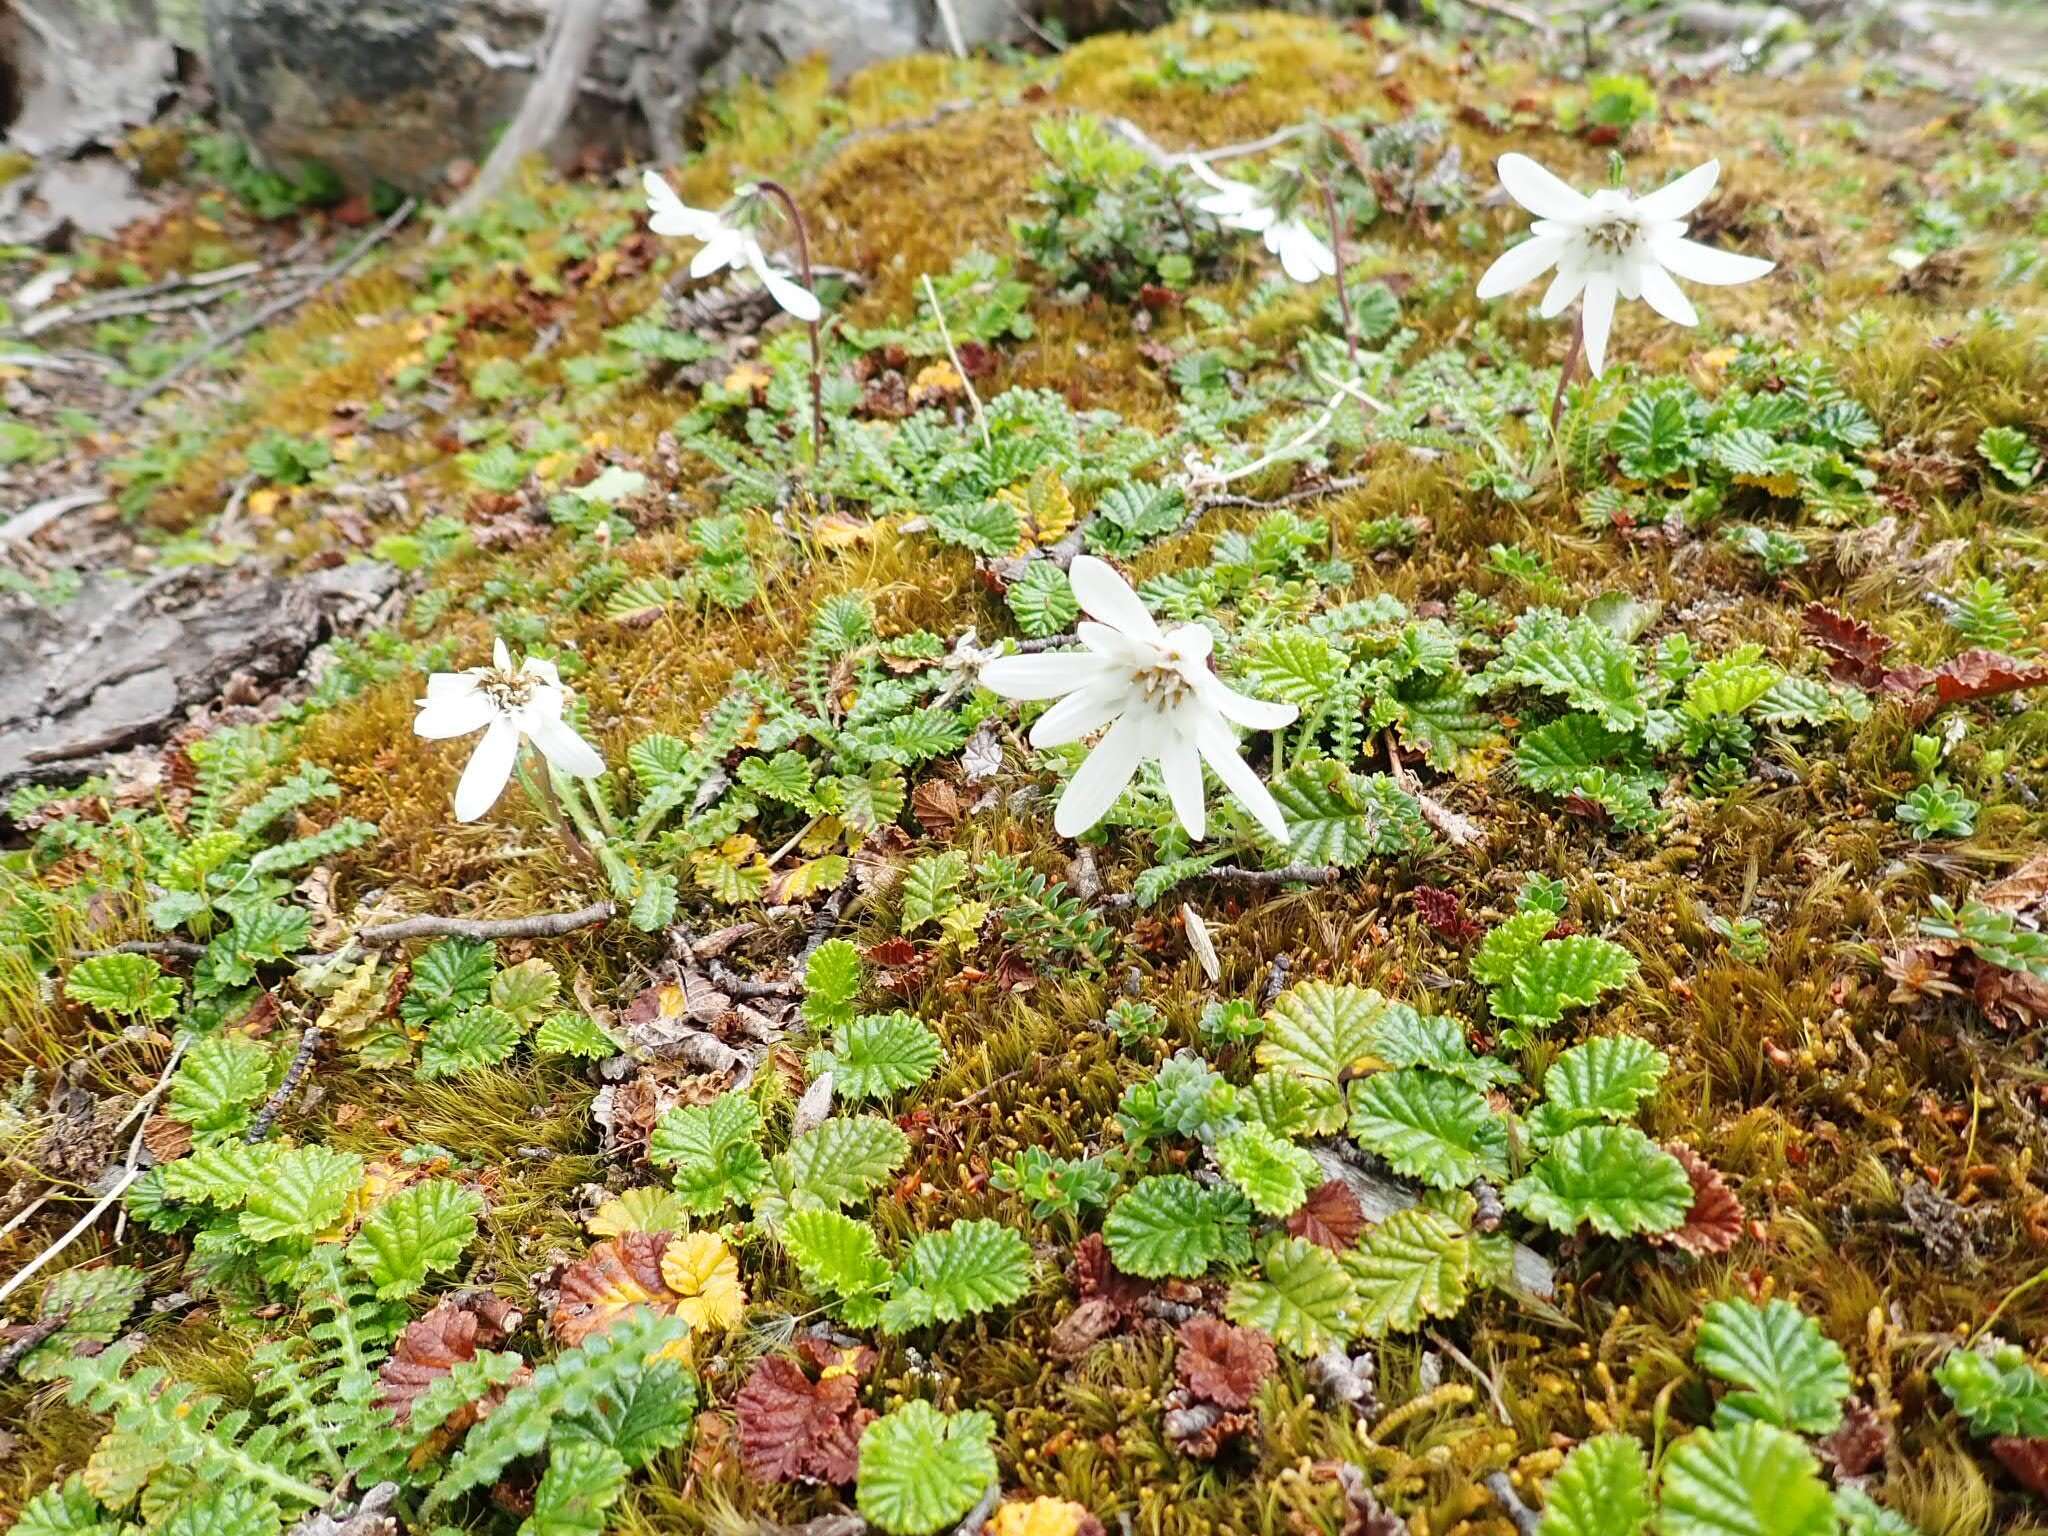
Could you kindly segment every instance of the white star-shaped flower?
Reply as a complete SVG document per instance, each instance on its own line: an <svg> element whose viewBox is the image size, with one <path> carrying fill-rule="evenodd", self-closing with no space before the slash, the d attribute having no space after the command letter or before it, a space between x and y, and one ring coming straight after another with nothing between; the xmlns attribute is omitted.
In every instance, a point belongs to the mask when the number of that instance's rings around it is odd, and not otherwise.
<svg viewBox="0 0 2048 1536"><path fill-rule="evenodd" d="M1617 299L1642 299L1663 317L1685 327L1697 324L1697 312L1674 278L1715 286L1741 284L1771 272L1774 262L1721 251L1684 238L1685 219L1712 191L1721 169L1713 159L1640 199L1614 188L1583 195L1528 157L1510 153L1497 162L1501 183L1518 204L1537 216L1530 239L1504 252L1480 279L1476 296L1488 300L1518 289L1555 266L1557 272L1539 306L1545 319L1559 315L1584 293L1584 345L1590 370L1601 373Z"/></svg>
<svg viewBox="0 0 2048 1536"><path fill-rule="evenodd" d="M818 321L823 309L814 294L770 265L756 236L718 212L693 208L683 202L666 180L652 169L643 174L643 185L649 203L651 231L660 235L691 239L704 242L688 269L693 278L702 278L726 269L752 268L780 308L805 323Z"/></svg>
<svg viewBox="0 0 2048 1536"><path fill-rule="evenodd" d="M431 675L415 721L415 734L428 739L446 739L484 730L458 783L453 804L458 822L476 821L496 802L512 775L522 740L530 740L551 765L574 777L593 778L605 772L605 759L562 719L566 696L554 662L529 656L515 669L503 640L494 643L494 665Z"/></svg>
<svg viewBox="0 0 2048 1536"><path fill-rule="evenodd" d="M1198 623L1163 631L1115 569L1097 557L1079 556L1069 572L1075 598L1094 621L1077 625L1083 651L997 658L982 665L979 681L996 694L1017 700L1060 700L1035 722L1028 740L1037 749L1073 743L1105 725L1109 727L1063 792L1055 812L1055 829L1063 836L1079 836L1106 815L1143 762L1158 759L1175 814L1194 840L1206 836L1204 761L1275 841L1287 842L1287 825L1275 798L1241 757L1231 724L1259 730L1277 730L1296 719L1296 707L1253 699L1228 688L1209 667L1212 634Z"/></svg>
<svg viewBox="0 0 2048 1536"><path fill-rule="evenodd" d="M1262 235L1266 248L1277 256L1290 280L1305 284L1336 274L1336 260L1330 247L1297 214L1283 217L1262 189L1245 182L1221 177L1202 160L1192 160L1188 167L1215 192L1197 201L1196 206L1215 217L1224 226Z"/></svg>

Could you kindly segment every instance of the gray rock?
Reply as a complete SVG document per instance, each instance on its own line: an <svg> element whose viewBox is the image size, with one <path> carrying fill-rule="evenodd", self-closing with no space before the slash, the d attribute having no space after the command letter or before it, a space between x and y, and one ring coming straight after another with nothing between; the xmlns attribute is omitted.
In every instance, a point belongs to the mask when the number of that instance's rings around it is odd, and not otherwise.
<svg viewBox="0 0 2048 1536"><path fill-rule="evenodd" d="M258 683L295 675L308 653L325 635L358 622L396 584L397 572L379 562L358 562L290 580L240 567L194 566L140 580L95 574L71 603L49 609L21 596L0 601L0 673L10 680L0 697L0 793L30 781L64 782L104 769L114 752L166 736L194 706L214 700L238 673Z"/></svg>
<svg viewBox="0 0 2048 1536"><path fill-rule="evenodd" d="M456 160L482 160L495 133L514 115L544 54L555 0L203 0L205 51L216 97L225 116L275 168L320 162L359 191L379 181L414 191L428 190ZM795 63L822 52L838 77L879 59L947 45L935 0L601 0L604 10L602 39L585 75L580 100L552 151L563 164L594 147L626 155L673 154L692 109L703 95L749 80L770 80ZM964 41L970 48L1016 34L1036 0L952 0Z"/></svg>

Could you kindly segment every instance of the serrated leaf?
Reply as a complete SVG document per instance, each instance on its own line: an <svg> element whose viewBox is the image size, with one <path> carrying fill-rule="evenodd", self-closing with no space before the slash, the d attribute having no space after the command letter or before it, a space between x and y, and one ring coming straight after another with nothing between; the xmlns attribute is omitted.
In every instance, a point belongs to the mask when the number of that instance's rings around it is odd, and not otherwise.
<svg viewBox="0 0 2048 1536"><path fill-rule="evenodd" d="M636 931L652 933L664 931L674 920L679 900L679 890L676 876L668 870L642 870L639 876L639 885L632 904L627 913L628 922Z"/></svg>
<svg viewBox="0 0 2048 1536"><path fill-rule="evenodd" d="M1358 776L1330 759L1297 763L1270 785L1286 819L1291 860L1305 864L1352 867L1374 856L1424 851L1432 840L1418 803L1384 775Z"/></svg>
<svg viewBox="0 0 2048 1536"><path fill-rule="evenodd" d="M52 1483L22 1506L7 1536L120 1536L131 1528L117 1516L105 1515L82 1475L74 1473L60 1484Z"/></svg>
<svg viewBox="0 0 2048 1536"><path fill-rule="evenodd" d="M1647 707L1632 647L1596 621L1582 616L1567 620L1553 609L1539 609L1523 614L1484 676L1487 687L1524 686L1564 697L1573 708L1591 712L1612 730L1625 731L1640 729L1647 719Z"/></svg>
<svg viewBox="0 0 2048 1536"><path fill-rule="evenodd" d="M1322 704L1338 689L1348 665L1332 641L1303 627L1275 631L1260 637L1247 647L1239 663L1244 680L1252 685L1250 691L1260 697L1294 705L1306 715Z"/></svg>
<svg viewBox="0 0 2048 1536"><path fill-rule="evenodd" d="M1842 1403L1853 1386L1843 1352L1812 1319L1786 1300L1772 1299L1760 1307L1742 1298L1712 1302L1705 1309L1695 1348L1695 1361L1712 1375L1745 1389L1725 1396L1715 1408L1716 1426L1753 1420L1811 1434L1828 1434L1842 1422Z"/></svg>
<svg viewBox="0 0 2048 1536"><path fill-rule="evenodd" d="M1640 1443L1631 1435L1608 1433L1592 1437L1574 1448L1546 1487L1543 1516L1536 1536L1639 1536L1653 1514L1648 1459Z"/></svg>
<svg viewBox="0 0 2048 1536"><path fill-rule="evenodd" d="M560 989L560 979L552 965L542 959L532 958L498 973L492 980L489 991L490 1005L511 1017L522 1031L529 1028L554 1006Z"/></svg>
<svg viewBox="0 0 2048 1536"><path fill-rule="evenodd" d="M1727 1428L1696 1431L1675 1443L1662 1466L1657 1528L1660 1536L1835 1536L1837 1519L1815 1455L1793 1435L1768 1424L1752 1422Z"/></svg>
<svg viewBox="0 0 2048 1536"><path fill-rule="evenodd" d="M808 814L814 814L819 808L813 789L813 768L809 760L791 748L780 752L771 758L751 756L740 761L736 776L740 784L754 794L792 806Z"/></svg>
<svg viewBox="0 0 2048 1536"><path fill-rule="evenodd" d="M1022 524L1015 507L998 500L941 504L926 511L926 519L933 533L945 542L965 548L978 555L994 558L1015 552L1024 537Z"/></svg>
<svg viewBox="0 0 2048 1536"><path fill-rule="evenodd" d="M422 1045L418 1073L422 1079L435 1079L483 1069L503 1062L515 1052L522 1032L520 1026L510 1015L493 1006L478 1006L454 1016L434 1020Z"/></svg>
<svg viewBox="0 0 2048 1536"><path fill-rule="evenodd" d="M563 1011L551 1015L541 1023L534 1037L534 1047L540 1054L573 1056L584 1059L602 1059L618 1054L619 1046L589 1016L576 1012Z"/></svg>
<svg viewBox="0 0 2048 1536"><path fill-rule="evenodd" d="M1625 752L1636 738L1630 733L1608 729L1595 715L1573 712L1523 734L1514 750L1518 778L1525 786L1551 793L1568 793L1576 789L1585 771L1605 764Z"/></svg>
<svg viewBox="0 0 2048 1536"><path fill-rule="evenodd" d="M1065 632L1079 616L1079 606L1065 572L1048 560L1037 560L1027 565L1017 579L1008 584L1004 596L1021 632L1032 639L1045 638Z"/></svg>
<svg viewBox="0 0 2048 1536"><path fill-rule="evenodd" d="M1591 1006L1605 993L1628 983L1638 972L1638 963L1624 948L1604 938L1582 934L1538 943L1515 960L1505 980L1492 987L1488 1000L1496 1016L1530 1026L1555 1024L1569 1008Z"/></svg>
<svg viewBox="0 0 2048 1536"><path fill-rule="evenodd" d="M1288 989L1275 1002L1256 1050L1257 1062L1292 1073L1319 1091L1309 1128L1322 1135L1339 1129L1346 1115L1339 1088L1347 1069L1373 1053L1374 1027L1388 1003L1376 991L1312 980Z"/></svg>
<svg viewBox="0 0 2048 1536"><path fill-rule="evenodd" d="M1498 720L1475 703L1469 680L1462 670L1454 669L1441 674L1404 681L1391 695L1394 723L1404 743L1420 752L1433 768L1446 773L1455 771L1464 759L1499 736Z"/></svg>
<svg viewBox="0 0 2048 1536"><path fill-rule="evenodd" d="M166 1114L189 1125L198 1137L239 1131L248 1122L247 1107L268 1095L273 1054L269 1048L253 1041L217 1035L197 1042L187 1053L171 1082Z"/></svg>
<svg viewBox="0 0 2048 1536"><path fill-rule="evenodd" d="M624 1493L628 1468L625 1459L613 1448L589 1439L559 1439L550 1447L548 1466L533 1494L532 1515L519 1526L519 1536L601 1536L611 1507Z"/></svg>
<svg viewBox="0 0 2048 1536"><path fill-rule="evenodd" d="M157 1021L176 1013L183 982L163 974L157 962L146 955L119 953L91 957L75 963L65 981L65 993L70 999L108 1014Z"/></svg>
<svg viewBox="0 0 2048 1536"><path fill-rule="evenodd" d="M1782 669L1761 660L1761 647L1747 646L1732 654L1716 658L1702 666L1687 683L1682 706L1685 715L1697 720L1739 715L1764 699L1785 676Z"/></svg>
<svg viewBox="0 0 2048 1536"><path fill-rule="evenodd" d="M415 957L409 989L401 1005L401 1015L408 1023L417 1025L452 1015L487 1001L496 958L495 944L448 937L434 943Z"/></svg>
<svg viewBox="0 0 2048 1536"><path fill-rule="evenodd" d="M198 1146L189 1156L174 1160L161 1168L163 1192L168 1199L213 1205L222 1210L238 1209L278 1155L278 1148L267 1143L249 1144L235 1139Z"/></svg>
<svg viewBox="0 0 2048 1536"><path fill-rule="evenodd" d="M1768 692L1752 706L1752 717L1768 724L1787 725L1819 725L1835 719L1842 711L1834 695L1825 684L1815 679L1788 675L1780 677Z"/></svg>
<svg viewBox="0 0 2048 1536"><path fill-rule="evenodd" d="M757 1143L762 1123L759 1108L741 1091L729 1091L707 1105L678 1106L663 1114L651 1134L648 1157L651 1164L672 1167L674 1188L688 1209L701 1215L716 1212L735 1202L751 1201L769 1184L769 1164Z"/></svg>
<svg viewBox="0 0 2048 1536"><path fill-rule="evenodd" d="M865 967L856 946L844 939L833 939L819 946L811 955L806 965L803 1010L805 1020L815 1027L833 1027L853 1018L853 1004L865 982Z"/></svg>
<svg viewBox="0 0 2048 1536"><path fill-rule="evenodd" d="M1147 1279L1165 1276L1197 1277L1215 1262L1242 1262L1250 1256L1250 1206L1235 1190L1207 1188L1182 1174L1143 1178L1111 1208L1102 1231L1118 1269Z"/></svg>
<svg viewBox="0 0 2048 1536"><path fill-rule="evenodd" d="M806 1201L841 1207L859 1202L883 1184L908 1154L908 1136L892 1122L873 1115L830 1118L812 1130L794 1138L777 1163L786 1170L788 1186Z"/></svg>
<svg viewBox="0 0 2048 1536"><path fill-rule="evenodd" d="M1237 1186L1260 1213L1277 1218L1289 1215L1306 1199L1309 1189L1321 1181L1321 1170L1313 1156L1260 1124L1248 1124L1222 1138L1215 1146L1215 1160L1220 1171Z"/></svg>
<svg viewBox="0 0 2048 1536"><path fill-rule="evenodd" d="M1235 1322L1263 1330L1276 1342L1304 1358L1314 1358L1335 1345L1347 1343L1357 1330L1358 1300L1353 1280L1334 1253L1301 1237L1279 1237L1269 1243L1261 1255L1259 1276L1234 1282L1225 1304L1226 1315Z"/></svg>
<svg viewBox="0 0 2048 1536"><path fill-rule="evenodd" d="M892 1536L925 1536L959 1520L998 1479L997 1460L989 1443L996 1427L990 1415L977 1411L945 1415L923 1400L914 1400L867 1425L860 1442L856 1498L862 1516Z"/></svg>
<svg viewBox="0 0 2048 1536"><path fill-rule="evenodd" d="M882 1256L871 1227L837 1210L815 1208L790 1211L778 1233L808 1286L840 1297L848 1321L856 1326L870 1326L880 1314L879 1294L888 1288L892 1278L891 1268Z"/></svg>
<svg viewBox="0 0 2048 1536"><path fill-rule="evenodd" d="M1453 1016L1424 1014L1407 1004L1388 1002L1369 1028L1370 1055L1391 1069L1422 1067L1483 1090L1495 1085L1520 1081L1520 1075L1513 1068L1491 1056L1474 1056L1463 1024Z"/></svg>
<svg viewBox="0 0 2048 1536"><path fill-rule="evenodd" d="M1641 1102L1655 1093L1668 1067L1668 1057L1649 1043L1631 1035L1593 1038L1562 1053L1546 1072L1543 1086L1548 1104L1569 1114L1619 1121L1633 1115Z"/></svg>
<svg viewBox="0 0 2048 1536"><path fill-rule="evenodd" d="M1427 1319L1454 1316L1465 1304L1472 1265L1471 1242L1461 1227L1444 1214L1420 1205L1392 1213L1368 1232L1362 1244L1343 1260L1357 1288L1361 1329L1372 1337L1419 1329Z"/></svg>
<svg viewBox="0 0 2048 1536"><path fill-rule="evenodd" d="M1440 1189L1461 1188L1479 1177L1504 1178L1507 1172L1507 1126L1476 1087L1423 1069L1408 1068L1376 1075L1353 1085L1348 1130L1354 1141L1385 1158L1395 1171Z"/></svg>
<svg viewBox="0 0 2048 1536"><path fill-rule="evenodd" d="M422 1287L430 1273L452 1269L476 1234L478 1219L485 1205L480 1195L450 1180L434 1179L404 1186L383 1199L370 1212L345 1251L349 1260L373 1283L381 1300L408 1297Z"/></svg>
<svg viewBox="0 0 2048 1536"><path fill-rule="evenodd" d="M900 931L907 935L929 922L938 920L959 905L958 889L965 880L968 869L967 854L956 850L920 857L909 866L903 881Z"/></svg>
<svg viewBox="0 0 2048 1536"><path fill-rule="evenodd" d="M1640 395L1630 401L1610 430L1609 442L1616 452L1622 473L1636 480L1659 481L1676 474L1695 460L1692 425L1683 398L1675 393L1661 393L1654 396Z"/></svg>
<svg viewBox="0 0 2048 1536"><path fill-rule="evenodd" d="M913 1243L895 1277L893 1294L881 1313L883 1331L897 1333L933 1322L948 1323L1016 1301L1030 1286L1031 1250L1018 1233L994 1220L962 1221L942 1231L923 1234Z"/></svg>
<svg viewBox="0 0 2048 1536"><path fill-rule="evenodd" d="M361 1157L313 1144L280 1152L260 1180L251 1185L239 1221L241 1233L255 1243L317 1236L336 1224L362 1182L363 1164Z"/></svg>
<svg viewBox="0 0 2048 1536"><path fill-rule="evenodd" d="M1693 1187L1683 1165L1633 1127L1596 1124L1565 1131L1526 1175L1509 1185L1502 1195L1506 1205L1556 1230L1570 1232L1587 1223L1608 1236L1667 1231L1682 1224L1692 1204Z"/></svg>
<svg viewBox="0 0 2048 1536"><path fill-rule="evenodd" d="M937 1067L944 1053L937 1035L923 1021L910 1014L898 1012L864 1015L837 1026L830 1049L813 1054L812 1070L832 1073L836 1095L847 1100L878 1098L921 1084Z"/></svg>

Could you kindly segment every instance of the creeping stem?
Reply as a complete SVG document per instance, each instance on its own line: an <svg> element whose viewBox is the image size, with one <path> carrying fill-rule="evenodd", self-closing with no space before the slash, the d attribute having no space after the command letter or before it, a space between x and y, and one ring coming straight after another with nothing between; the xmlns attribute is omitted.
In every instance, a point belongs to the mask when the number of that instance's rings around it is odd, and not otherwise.
<svg viewBox="0 0 2048 1536"><path fill-rule="evenodd" d="M788 215L796 232L799 263L805 287L815 296L816 290L808 242L807 226L796 200L786 187L772 180L763 180L755 183L759 191L776 199ZM824 434L822 407L823 358L820 319L808 322L812 362L810 379L813 422L812 460L814 469L819 462Z"/></svg>
<svg viewBox="0 0 2048 1536"><path fill-rule="evenodd" d="M1557 433L1566 392L1578 371L1584 349L1584 321L1582 311L1575 326L1561 371L1549 418L1553 438Z"/></svg>

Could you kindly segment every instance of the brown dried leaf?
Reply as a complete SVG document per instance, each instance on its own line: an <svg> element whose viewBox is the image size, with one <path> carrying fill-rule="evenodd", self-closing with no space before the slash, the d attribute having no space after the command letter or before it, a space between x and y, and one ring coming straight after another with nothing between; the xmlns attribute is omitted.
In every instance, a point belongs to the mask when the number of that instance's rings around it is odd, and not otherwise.
<svg viewBox="0 0 2048 1536"><path fill-rule="evenodd" d="M499 1300L473 1294L444 1300L405 1328L378 1375L376 1399L402 1423L409 1419L415 1399L456 1365L474 1358L479 1350L498 1347L520 1316ZM442 1429L456 1435L484 1417L502 1400L504 1389L496 1389L447 1419Z"/></svg>
<svg viewBox="0 0 2048 1536"><path fill-rule="evenodd" d="M2048 684L2048 665L2026 662L2000 652L1984 649L1972 649L1950 660L1935 673L1933 679L1937 700L1944 704L1969 701Z"/></svg>
<svg viewBox="0 0 2048 1536"><path fill-rule="evenodd" d="M1852 1398L1845 1404L1843 1421L1833 1432L1816 1442L1816 1448L1839 1477L1862 1477L1882 1465L1888 1455L1892 1440L1890 1427L1875 1408L1860 1398Z"/></svg>
<svg viewBox="0 0 2048 1536"><path fill-rule="evenodd" d="M911 806L917 821L935 837L943 841L948 840L961 821L963 813L959 792L952 782L932 777L921 782L912 789Z"/></svg>
<svg viewBox="0 0 2048 1536"><path fill-rule="evenodd" d="M860 1433L876 1415L858 1404L858 1381L874 1358L873 1351L858 1348L840 1352L842 1364L826 1364L815 1381L797 1360L784 1356L765 1356L753 1369L735 1401L742 1464L750 1476L764 1482L792 1482L803 1479L842 1484L854 1479Z"/></svg>
<svg viewBox="0 0 2048 1536"><path fill-rule="evenodd" d="M1193 1396L1230 1410L1249 1407L1260 1385L1278 1365L1273 1343L1260 1330L1234 1325L1209 1315L1200 1314L1185 1321L1176 1333L1181 1347L1176 1358L1176 1373Z"/></svg>
<svg viewBox="0 0 2048 1536"><path fill-rule="evenodd" d="M605 1332L635 1306L651 1304L672 1312L680 1298L671 1292L662 1275L661 1261L669 1239L669 1233L631 1233L602 1242L564 1272L550 1324L560 1343L573 1347L594 1334Z"/></svg>
<svg viewBox="0 0 2048 1536"><path fill-rule="evenodd" d="M1155 1289L1149 1282L1127 1275L1116 1269L1105 1241L1099 1233L1090 1233L1075 1247L1073 1273L1077 1288L1083 1299L1101 1298L1111 1304L1120 1320L1136 1315L1140 1302Z"/></svg>
<svg viewBox="0 0 2048 1536"><path fill-rule="evenodd" d="M1077 1360L1103 1338L1114 1332L1119 1325L1120 1313L1114 1303L1101 1295L1082 1300L1052 1330L1048 1348L1055 1358L1065 1361Z"/></svg>
<svg viewBox="0 0 2048 1536"><path fill-rule="evenodd" d="M2001 1436L1991 1440L1991 1451L2011 1475L2036 1495L2048 1498L2048 1439Z"/></svg>
<svg viewBox="0 0 2048 1536"><path fill-rule="evenodd" d="M1742 1233L1743 1207L1715 1168L1684 1142L1672 1142L1665 1148L1681 1163L1693 1184L1693 1201L1684 1223L1673 1231L1659 1235L1653 1241L1666 1242L1695 1257L1722 1253L1731 1249Z"/></svg>
<svg viewBox="0 0 2048 1536"><path fill-rule="evenodd" d="M2017 916L2041 911L2048 906L2048 848L2036 852L2008 876L1981 889L1976 898L1985 905Z"/></svg>
<svg viewBox="0 0 2048 1536"><path fill-rule="evenodd" d="M1255 1434L1258 1427L1257 1414L1226 1410L1214 1404L1195 1400L1185 1388L1175 1388L1164 1400L1163 1430L1168 1441L1183 1455L1200 1460L1214 1460L1228 1443L1240 1437Z"/></svg>
<svg viewBox="0 0 2048 1536"><path fill-rule="evenodd" d="M1802 612L1802 623L1808 635L1831 659L1830 672L1837 680L1851 682L1864 687L1876 687L1882 682L1884 674L1883 659L1894 643L1864 621L1841 613L1820 602L1810 602Z"/></svg>
<svg viewBox="0 0 2048 1536"><path fill-rule="evenodd" d="M151 1113L144 1124L142 1136L144 1145L158 1164L173 1161L189 1155L193 1145L193 1134L190 1125L171 1118L162 1111Z"/></svg>
<svg viewBox="0 0 2048 1536"><path fill-rule="evenodd" d="M1329 1180L1311 1191L1302 1205L1288 1217L1286 1227L1290 1235L1310 1241L1338 1253L1343 1253L1356 1244L1365 1227L1365 1215L1357 1197L1342 1180Z"/></svg>

